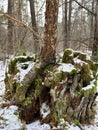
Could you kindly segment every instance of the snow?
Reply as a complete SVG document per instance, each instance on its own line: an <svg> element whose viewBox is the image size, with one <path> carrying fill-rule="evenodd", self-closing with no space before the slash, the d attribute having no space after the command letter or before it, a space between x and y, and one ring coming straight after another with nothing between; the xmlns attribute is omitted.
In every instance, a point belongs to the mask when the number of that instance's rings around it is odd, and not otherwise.
<svg viewBox="0 0 98 130"><path fill-rule="evenodd" d="M5 66L3 61L0 61L0 96L1 98L4 94L5 89L4 84L5 72L6 66Z"/></svg>
<svg viewBox="0 0 98 130"><path fill-rule="evenodd" d="M48 107L46 103L42 103L42 105L40 109L41 114L44 119L48 114L49 116L50 112L49 105Z"/></svg>
<svg viewBox="0 0 98 130"><path fill-rule="evenodd" d="M5 107L3 110L1 107L0 112L0 116L1 114L0 119L0 130L17 130L22 127L22 124L18 117L18 116L15 115L16 112L18 114L17 110L19 109L15 106L10 106L9 108Z"/></svg>
<svg viewBox="0 0 98 130"><path fill-rule="evenodd" d="M75 67L71 64L61 63L59 67L56 69L59 71L68 72L72 72L70 71L75 70Z"/></svg>
<svg viewBox="0 0 98 130"><path fill-rule="evenodd" d="M49 125L47 124L43 124L42 126L39 120L37 121L36 121L30 124L26 125L27 130L50 130L51 129Z"/></svg>
<svg viewBox="0 0 98 130"><path fill-rule="evenodd" d="M22 69L22 65L25 65L23 64L25 63L21 63L17 65L19 71L16 75L15 79L19 79L17 80L22 81L23 80L25 75L32 69L35 63L36 62L25 62L26 65L28 65L28 68L26 69Z"/></svg>
<svg viewBox="0 0 98 130"><path fill-rule="evenodd" d="M82 130L77 126L72 125L74 124L70 125L68 124L67 129L70 130Z"/></svg>
<svg viewBox="0 0 98 130"><path fill-rule="evenodd" d="M76 57L75 59L74 57L74 63L80 64L82 67L83 64L87 64L87 63L81 60Z"/></svg>
<svg viewBox="0 0 98 130"><path fill-rule="evenodd" d="M93 88L94 86L95 88L95 83L94 85L95 81L96 80L94 80L90 82L90 84L83 88L81 89L85 91Z"/></svg>

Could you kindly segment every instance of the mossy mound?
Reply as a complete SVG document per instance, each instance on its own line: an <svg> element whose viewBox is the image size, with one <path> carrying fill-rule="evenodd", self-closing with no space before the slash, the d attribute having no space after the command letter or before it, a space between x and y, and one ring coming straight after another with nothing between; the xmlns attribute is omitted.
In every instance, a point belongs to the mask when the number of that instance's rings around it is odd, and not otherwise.
<svg viewBox="0 0 98 130"><path fill-rule="evenodd" d="M33 61L32 60L34 61L34 57L28 56L18 56L20 57L16 57L10 61L8 68L9 72L7 73L15 75L18 71L17 67L16 66L17 64L22 63L29 61Z"/></svg>
<svg viewBox="0 0 98 130"><path fill-rule="evenodd" d="M72 58L73 52L73 50L69 49L68 49L64 51L64 54L62 60L63 63L72 63L73 57Z"/></svg>
<svg viewBox="0 0 98 130"><path fill-rule="evenodd" d="M31 62L31 59L27 60L21 62L18 58L16 59L18 60L14 59L9 63L10 66L5 79L6 88L5 97L11 101L12 101L16 102L19 107L20 113L20 117L26 121L28 123L36 119L40 119L42 123L50 123L51 126L54 126L59 125L62 119L66 122L66 121L73 122L73 119L74 120L79 123L85 123L90 122L91 118L95 114L90 112L95 110L93 110L93 108L94 100L95 102L97 83L96 85L97 80L96 77L97 63L94 62L90 60L87 60L86 55L79 53L75 52L72 50L68 49L67 51L66 49L62 58L62 63L53 64L45 66L38 68L36 67L36 63L32 61L34 65L35 66L30 66ZM33 68L34 70L37 74L34 79L27 77L28 80L30 80L29 84L23 84L24 77L22 80L18 80L19 75L23 74L19 71L25 72L32 71ZM11 66L16 69L10 71ZM65 128L66 124L67 123L63 123L63 127ZM71 60L68 59L68 57L71 57ZM31 69L28 68L31 67Z"/></svg>

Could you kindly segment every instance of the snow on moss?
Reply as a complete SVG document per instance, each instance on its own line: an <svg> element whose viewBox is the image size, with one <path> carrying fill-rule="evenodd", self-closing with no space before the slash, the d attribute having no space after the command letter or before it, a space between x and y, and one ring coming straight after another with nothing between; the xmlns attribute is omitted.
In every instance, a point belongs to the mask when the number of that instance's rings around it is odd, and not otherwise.
<svg viewBox="0 0 98 130"><path fill-rule="evenodd" d="M46 116L50 114L50 112L49 105L48 107L46 103L43 103L40 109L40 114L41 112L42 118L48 117Z"/></svg>
<svg viewBox="0 0 98 130"><path fill-rule="evenodd" d="M67 72L71 72L72 70L76 70L76 68L71 64L61 63L59 67L56 69L59 71Z"/></svg>
<svg viewBox="0 0 98 130"><path fill-rule="evenodd" d="M73 59L74 61L74 63L80 64L82 66L84 64L88 64L86 62L81 60L82 59L78 59L77 57Z"/></svg>
<svg viewBox="0 0 98 130"><path fill-rule="evenodd" d="M83 88L81 89L85 91L93 88L94 86L95 88L95 80L94 80L90 82L90 84Z"/></svg>
<svg viewBox="0 0 98 130"><path fill-rule="evenodd" d="M28 61L30 62L21 63L17 65L17 67L19 71L16 75L15 78L16 79L17 79L21 82L24 78L24 77L33 67L35 63L36 62L32 62Z"/></svg>

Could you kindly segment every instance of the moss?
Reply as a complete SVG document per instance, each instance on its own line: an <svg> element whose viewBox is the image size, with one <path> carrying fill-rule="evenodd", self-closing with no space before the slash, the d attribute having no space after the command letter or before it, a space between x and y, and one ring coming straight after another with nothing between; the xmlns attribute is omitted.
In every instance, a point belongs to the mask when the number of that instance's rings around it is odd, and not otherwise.
<svg viewBox="0 0 98 130"><path fill-rule="evenodd" d="M11 89L12 93L16 93L16 90L19 85L19 83L15 81L12 83L12 88Z"/></svg>
<svg viewBox="0 0 98 130"><path fill-rule="evenodd" d="M79 59L83 60L81 61L86 61L86 54L82 54L82 52L79 56Z"/></svg>
<svg viewBox="0 0 98 130"><path fill-rule="evenodd" d="M73 56L74 58L79 56L81 53L79 52L74 52Z"/></svg>
<svg viewBox="0 0 98 130"><path fill-rule="evenodd" d="M19 85L18 87L17 85L16 94L16 98L17 102L21 104L22 103L25 101L26 95L27 90L29 86L27 85Z"/></svg>
<svg viewBox="0 0 98 130"><path fill-rule="evenodd" d="M87 60L87 62L89 65L92 72L94 79L95 77L96 81L98 76L96 72L98 71L98 63L96 62L91 61L93 60Z"/></svg>
<svg viewBox="0 0 98 130"><path fill-rule="evenodd" d="M65 50L63 55L62 62L65 63L72 63L73 59L73 55L72 57L73 51L70 49L66 49L68 50Z"/></svg>
<svg viewBox="0 0 98 130"><path fill-rule="evenodd" d="M85 87L86 86L90 83L91 79L90 71L90 67L89 64L83 64L80 71L81 75L81 78L83 82L83 86Z"/></svg>
<svg viewBox="0 0 98 130"><path fill-rule="evenodd" d="M43 85L42 87L42 81L40 77L41 76L37 76L35 80L35 85L34 83L35 89L34 96L36 100L38 97L40 97L41 94L44 87Z"/></svg>
<svg viewBox="0 0 98 130"><path fill-rule="evenodd" d="M29 106L32 105L33 99L34 101L34 96L32 95L28 95L30 96L26 98L25 101L22 102L24 103L20 104L24 107L28 106L29 104Z"/></svg>
<svg viewBox="0 0 98 130"><path fill-rule="evenodd" d="M8 73L11 74L15 75L18 71L17 66L16 68L16 64L17 60L11 60L8 67Z"/></svg>
<svg viewBox="0 0 98 130"><path fill-rule="evenodd" d="M74 52L74 59L76 57L81 60L84 61L86 61L86 54L85 54L78 52Z"/></svg>
<svg viewBox="0 0 98 130"><path fill-rule="evenodd" d="M60 122L60 118L56 112L54 112L53 115L54 120L58 123Z"/></svg>
<svg viewBox="0 0 98 130"><path fill-rule="evenodd" d="M78 71L77 69L74 69L70 72L66 72L68 76L72 76L76 74Z"/></svg>
<svg viewBox="0 0 98 130"><path fill-rule="evenodd" d="M34 60L34 58L29 56L26 57L20 56L21 57L17 57L10 61L8 68L8 73L11 74L15 75L18 71L17 67L17 63L20 63Z"/></svg>
<svg viewBox="0 0 98 130"><path fill-rule="evenodd" d="M80 93L83 86L82 80L81 80L78 85L76 89L77 90L75 91Z"/></svg>
<svg viewBox="0 0 98 130"><path fill-rule="evenodd" d="M60 84L60 83L66 76L67 75L62 72L59 73L54 73L53 76L52 82L52 86L56 86L56 85Z"/></svg>
<svg viewBox="0 0 98 130"><path fill-rule="evenodd" d="M98 62L98 54L96 55L92 55L91 59L96 62Z"/></svg>
<svg viewBox="0 0 98 130"><path fill-rule="evenodd" d="M72 122L74 125L75 126L79 126L80 123L79 120L75 119L73 119Z"/></svg>
<svg viewBox="0 0 98 130"><path fill-rule="evenodd" d="M94 86L92 86L92 88L86 90L82 90L81 93L86 96L87 95L89 95L95 93L97 89L97 86L96 81Z"/></svg>

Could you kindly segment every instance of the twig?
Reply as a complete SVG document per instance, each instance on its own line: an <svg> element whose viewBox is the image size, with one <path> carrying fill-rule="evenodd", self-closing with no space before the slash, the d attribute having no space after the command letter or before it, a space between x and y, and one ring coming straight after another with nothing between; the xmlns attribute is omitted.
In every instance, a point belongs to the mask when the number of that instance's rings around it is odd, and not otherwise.
<svg viewBox="0 0 98 130"><path fill-rule="evenodd" d="M2 16L10 20L10 21L18 23L19 25L25 27L30 30L33 34L34 36L35 34L36 38L42 42L43 42L43 40L40 36L40 35L36 33L33 29L33 28L30 27L25 23L15 18L14 18L11 16L7 14L3 13L4 14L0 14L0 16Z"/></svg>
<svg viewBox="0 0 98 130"><path fill-rule="evenodd" d="M96 14L90 10L86 7L81 4L81 3L76 0L72 0L74 1L82 8L83 8L93 15L95 16Z"/></svg>

